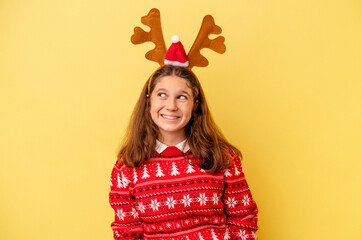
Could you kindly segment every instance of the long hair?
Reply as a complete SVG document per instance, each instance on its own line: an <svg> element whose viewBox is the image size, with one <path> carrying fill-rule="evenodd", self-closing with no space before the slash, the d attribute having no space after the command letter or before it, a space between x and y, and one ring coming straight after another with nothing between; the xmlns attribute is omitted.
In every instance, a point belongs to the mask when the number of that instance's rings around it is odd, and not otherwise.
<svg viewBox="0 0 362 240"><path fill-rule="evenodd" d="M190 71L185 68L166 65L153 72L154 73L145 84L131 116L130 122L122 145L117 158L127 166L134 167L138 167L154 155L156 140L159 136L159 132L158 128L152 120L150 113L150 96L154 89L158 79L165 76L176 76L185 79L188 85L192 90L194 102L199 101L189 122L185 127L185 131L190 150L193 156L201 161L198 166L210 173L216 173L224 170L231 164L231 152L236 153L241 158L242 156L239 150L227 141L214 121L209 110L203 90L196 76Z"/></svg>

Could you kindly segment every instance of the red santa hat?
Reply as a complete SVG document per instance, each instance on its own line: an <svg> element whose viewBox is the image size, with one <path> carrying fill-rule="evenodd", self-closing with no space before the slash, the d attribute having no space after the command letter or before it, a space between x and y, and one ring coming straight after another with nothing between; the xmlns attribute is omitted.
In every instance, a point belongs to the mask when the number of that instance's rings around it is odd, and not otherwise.
<svg viewBox="0 0 362 240"><path fill-rule="evenodd" d="M170 65L183 67L187 67L189 66L189 62L185 51L183 46L180 40L179 36L176 35L171 37L172 44L167 51L166 54L164 62L165 65Z"/></svg>

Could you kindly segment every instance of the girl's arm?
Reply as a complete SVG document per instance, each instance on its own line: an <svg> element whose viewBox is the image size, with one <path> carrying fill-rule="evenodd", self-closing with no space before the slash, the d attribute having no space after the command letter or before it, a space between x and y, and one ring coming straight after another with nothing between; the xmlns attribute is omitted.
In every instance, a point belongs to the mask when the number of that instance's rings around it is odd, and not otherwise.
<svg viewBox="0 0 362 240"><path fill-rule="evenodd" d="M229 226L229 236L233 239L257 239L255 233L258 229L257 222L257 216L258 210L256 204L253 199L248 185L243 172L240 158L236 154L232 154L232 165L224 173L225 183L225 187L224 194L222 200L224 204L225 213L227 217L227 221Z"/></svg>
<svg viewBox="0 0 362 240"><path fill-rule="evenodd" d="M130 194L129 187L131 183L131 178L130 169L126 167L123 163L119 163L117 162L114 167L112 171L111 178L111 188L109 196L109 201L111 205L115 212L115 221L111 225L114 235L114 239L142 239L143 228L143 224L138 215L133 196Z"/></svg>

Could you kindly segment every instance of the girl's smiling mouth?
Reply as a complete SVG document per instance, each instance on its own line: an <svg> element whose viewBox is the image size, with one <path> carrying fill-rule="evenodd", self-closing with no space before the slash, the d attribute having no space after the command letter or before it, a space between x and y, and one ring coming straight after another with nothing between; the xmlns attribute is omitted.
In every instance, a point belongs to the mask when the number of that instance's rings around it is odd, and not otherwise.
<svg viewBox="0 0 362 240"><path fill-rule="evenodd" d="M178 116L174 116L170 115L161 114L161 118L162 117L166 119L171 120L178 119L179 117Z"/></svg>

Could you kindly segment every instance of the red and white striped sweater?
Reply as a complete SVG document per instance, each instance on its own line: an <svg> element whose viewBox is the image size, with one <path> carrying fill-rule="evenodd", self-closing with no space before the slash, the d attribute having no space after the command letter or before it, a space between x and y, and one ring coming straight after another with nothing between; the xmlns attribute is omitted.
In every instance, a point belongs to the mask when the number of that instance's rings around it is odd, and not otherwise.
<svg viewBox="0 0 362 240"><path fill-rule="evenodd" d="M132 168L117 162L114 167L111 176L111 190L109 196L110 203L115 212L115 221L111 224L115 239L133 239L160 240L164 239L185 240L231 239L252 240L257 239L255 232L258 228L257 223L257 207L252 197L243 172L240 159L237 155L233 155L233 163L224 173L211 174L204 171L199 167L190 165L194 160L191 154L184 153L176 147L169 147L161 153L157 153L140 168Z"/></svg>

